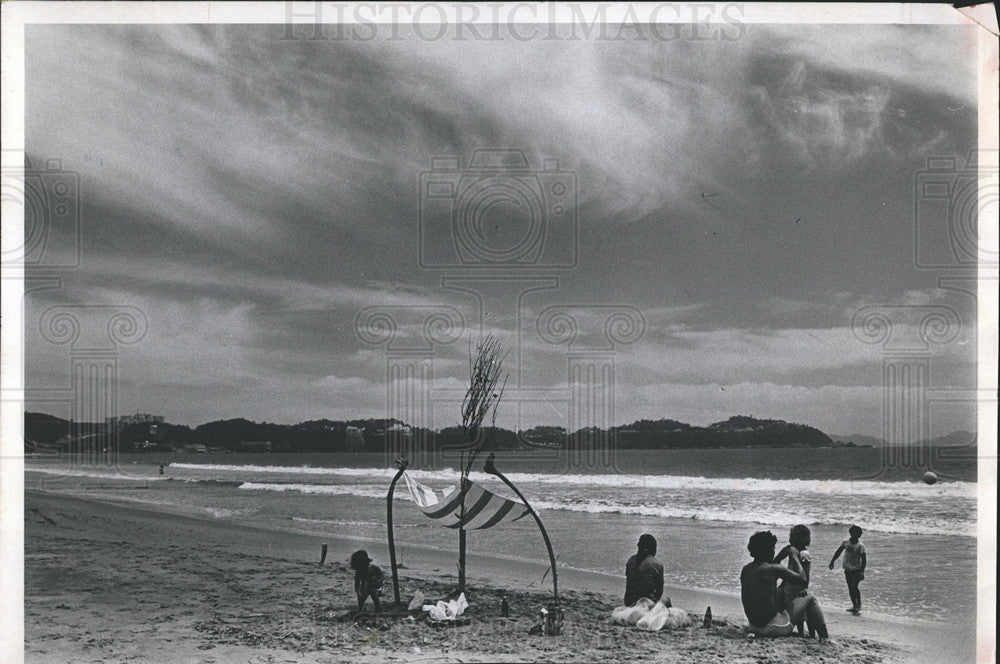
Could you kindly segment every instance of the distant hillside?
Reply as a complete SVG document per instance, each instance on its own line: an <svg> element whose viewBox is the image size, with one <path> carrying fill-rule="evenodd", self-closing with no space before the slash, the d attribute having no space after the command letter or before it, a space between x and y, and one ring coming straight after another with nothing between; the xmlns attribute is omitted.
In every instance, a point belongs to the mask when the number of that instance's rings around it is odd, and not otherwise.
<svg viewBox="0 0 1000 664"><path fill-rule="evenodd" d="M25 438L36 443L51 444L69 434L69 421L43 413L25 412Z"/></svg>
<svg viewBox="0 0 1000 664"><path fill-rule="evenodd" d="M214 451L236 451L267 442L272 452L382 452L393 438L411 440L415 447L434 450L465 447L464 432L456 426L435 431L413 427L394 419L369 419L342 421L322 419L287 425L235 418L210 422L194 427L166 423L129 425L117 431L120 449L124 451L167 451L184 448ZM482 433L486 450L551 449L585 449L604 444L613 436L619 449L737 448L760 447L828 447L846 445L860 446L882 444L880 440L865 436L829 436L816 428L801 424L738 415L705 427L693 426L673 419L642 420L608 430L584 429L572 432L557 426L539 426L519 432L498 428L485 428ZM25 416L26 450L36 444L67 445L71 424L66 420L46 414L27 412ZM975 440L974 433L959 431L934 440L940 446L963 446ZM86 430L97 433L106 432L105 424L89 424Z"/></svg>
<svg viewBox="0 0 1000 664"><path fill-rule="evenodd" d="M883 439L859 434L843 435L836 435L830 434L830 437L835 443L848 444L852 443L857 446L870 446L879 447L887 444Z"/></svg>
<svg viewBox="0 0 1000 664"><path fill-rule="evenodd" d="M240 449L241 443L253 441L270 441L272 451L279 452L380 451L385 448L386 432L396 430L401 435L412 435L410 428L400 421L392 419L373 419L344 421L314 420L292 425L286 425L263 422L254 422L242 418L201 424L194 429L194 438L200 443L224 448L233 451Z"/></svg>
<svg viewBox="0 0 1000 664"><path fill-rule="evenodd" d="M963 447L976 445L977 435L967 431L957 431L925 441L920 442L932 447ZM830 438L837 443L847 443L852 442L857 446L868 445L880 447L888 444L884 439L856 434L840 436L831 434Z"/></svg>
<svg viewBox="0 0 1000 664"><path fill-rule="evenodd" d="M977 445L977 435L972 432L964 431L956 431L946 435L934 438L929 441L929 446L940 447L960 447L973 446Z"/></svg>
<svg viewBox="0 0 1000 664"><path fill-rule="evenodd" d="M644 420L616 429L619 449L706 448L767 447L828 447L834 444L831 438L818 429L805 425L786 422L781 420L765 420L739 415L704 427L697 427L667 419L656 421Z"/></svg>

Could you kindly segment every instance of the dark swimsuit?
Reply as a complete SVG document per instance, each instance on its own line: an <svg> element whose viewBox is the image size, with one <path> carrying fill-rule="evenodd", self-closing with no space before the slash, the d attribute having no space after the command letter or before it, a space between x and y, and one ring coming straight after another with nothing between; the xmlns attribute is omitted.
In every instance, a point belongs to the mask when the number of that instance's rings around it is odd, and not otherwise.
<svg viewBox="0 0 1000 664"><path fill-rule="evenodd" d="M624 600L625 606L633 606L641 597L646 597L654 601L660 601L663 591L663 566L654 556L646 555L641 558L637 555L632 556L627 562L626 569L626 590Z"/></svg>

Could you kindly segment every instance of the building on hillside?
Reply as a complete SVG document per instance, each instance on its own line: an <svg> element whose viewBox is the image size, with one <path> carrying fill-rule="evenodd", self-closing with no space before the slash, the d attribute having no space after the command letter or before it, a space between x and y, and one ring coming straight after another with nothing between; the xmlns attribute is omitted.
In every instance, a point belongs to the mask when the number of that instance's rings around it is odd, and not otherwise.
<svg viewBox="0 0 1000 664"><path fill-rule="evenodd" d="M352 426L347 426L345 432L345 436L344 451L356 452L364 451L365 447L364 434L365 429Z"/></svg>
<svg viewBox="0 0 1000 664"><path fill-rule="evenodd" d="M117 417L109 417L105 418L105 424L110 427L115 427L120 429L130 425L139 424L163 424L165 420L164 416L145 413L137 413L133 415L125 415Z"/></svg>
<svg viewBox="0 0 1000 664"><path fill-rule="evenodd" d="M240 452L263 453L270 453L272 450L272 445L271 441L240 441L238 449Z"/></svg>

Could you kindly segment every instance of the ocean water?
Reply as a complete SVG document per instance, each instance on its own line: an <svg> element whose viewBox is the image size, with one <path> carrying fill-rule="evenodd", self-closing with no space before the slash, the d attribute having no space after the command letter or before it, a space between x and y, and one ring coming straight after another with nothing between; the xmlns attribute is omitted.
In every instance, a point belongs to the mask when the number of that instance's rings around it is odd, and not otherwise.
<svg viewBox="0 0 1000 664"><path fill-rule="evenodd" d="M827 562L853 522L862 526L870 565L862 589L868 610L904 617L952 621L971 620L975 610L976 584L975 536L977 490L974 459L950 459L949 467L935 466L943 480L931 486L911 479L906 473L880 474L880 450L862 448L814 450L687 450L621 453L614 467L572 468L561 458L500 457L497 464L541 513L561 565L619 575L640 534L650 531L657 537L668 583L738 593L738 572L747 559L746 540L755 530L770 529L785 543L789 526L803 522L812 528L813 590L823 604L839 610L848 603L842 571L827 569ZM124 457L118 469L77 467L61 461L27 461L26 486L88 494L124 502L145 503L177 512L324 534L348 534L362 541L385 542L385 494L394 471L381 455L174 455ZM469 550L512 557L547 560L535 525L528 519L469 534ZM404 563L406 546L419 545L455 550L457 533L432 524L410 503L404 483L398 484L395 496L396 540ZM416 480L439 489L456 484L459 472L445 460L434 467L408 470ZM496 478L474 471L471 478L502 495L508 491ZM158 463L169 464L159 476Z"/></svg>

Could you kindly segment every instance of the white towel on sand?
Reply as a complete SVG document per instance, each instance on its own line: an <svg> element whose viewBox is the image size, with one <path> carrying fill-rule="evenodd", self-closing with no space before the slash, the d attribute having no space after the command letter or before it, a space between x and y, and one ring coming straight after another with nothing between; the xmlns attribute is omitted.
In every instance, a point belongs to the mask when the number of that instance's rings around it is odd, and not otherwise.
<svg viewBox="0 0 1000 664"><path fill-rule="evenodd" d="M431 619L439 621L454 621L460 616L468 606L464 593L461 593L457 599L446 602L442 601L438 601L436 605L423 605L422 610L428 612Z"/></svg>
<svg viewBox="0 0 1000 664"><path fill-rule="evenodd" d="M668 607L661 602L654 602L647 598L641 598L633 607L620 606L612 611L612 623L634 625L641 629L648 631L659 631L663 629L674 629L690 625L692 620L686 611L675 607Z"/></svg>
<svg viewBox="0 0 1000 664"><path fill-rule="evenodd" d="M618 607L612 611L612 622L619 624L634 625L657 603L648 598L644 597L638 600L635 605L629 607L625 606Z"/></svg>
<svg viewBox="0 0 1000 664"><path fill-rule="evenodd" d="M648 631L659 631L663 629L674 629L690 625L691 621L689 616L686 611L675 607L667 607L663 604L658 602L653 608L637 621L636 626L640 629Z"/></svg>

